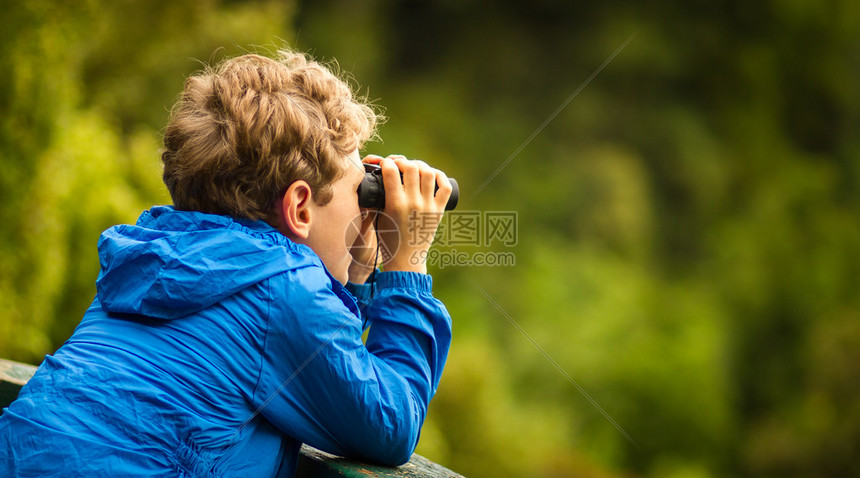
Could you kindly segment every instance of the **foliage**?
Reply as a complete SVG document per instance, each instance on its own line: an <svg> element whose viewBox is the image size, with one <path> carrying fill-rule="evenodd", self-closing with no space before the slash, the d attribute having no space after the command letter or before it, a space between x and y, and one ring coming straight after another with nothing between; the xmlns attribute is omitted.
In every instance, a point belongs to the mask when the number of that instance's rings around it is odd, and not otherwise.
<svg viewBox="0 0 860 478"><path fill-rule="evenodd" d="M30 362L41 362L41 356L56 349L68 337L95 293L94 280L99 268L94 246L101 231L115 223L133 222L139 212L153 203L170 202L160 181L159 138L171 104L181 88L184 76L197 68L215 53L234 54L242 48L233 44L269 43L283 32L289 9L274 3L247 6L221 5L211 2L90 2L76 8L56 0L10 4L2 19L6 39L0 47L0 96L4 115L0 135L2 239L0 245L0 304L4 311L0 337L0 355Z"/></svg>
<svg viewBox="0 0 860 478"><path fill-rule="evenodd" d="M98 264L94 246L101 229L134 219L143 207L169 201L159 181L159 134L185 75L212 59L285 41L349 70L391 118L368 153L402 152L437 165L459 180L463 192L459 210L518 212L515 267L436 267L433 286L455 317L455 341L438 396L432 404L418 451L468 476L689 477L724 476L850 476L860 474L855 457L860 438L860 300L855 290L860 271L860 140L855 132L860 124L860 4L849 2L601 2L367 2L89 1L74 7L55 0L8 4L0 21L0 176L0 356L36 363L63 343L93 296Z"/></svg>

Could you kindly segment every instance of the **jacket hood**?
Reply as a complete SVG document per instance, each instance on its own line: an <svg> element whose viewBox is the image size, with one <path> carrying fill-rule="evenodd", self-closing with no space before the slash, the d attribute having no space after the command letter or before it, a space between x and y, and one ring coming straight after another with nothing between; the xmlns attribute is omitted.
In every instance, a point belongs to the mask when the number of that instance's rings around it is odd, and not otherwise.
<svg viewBox="0 0 860 478"><path fill-rule="evenodd" d="M98 299L107 312L138 314L165 320L175 319L200 311L247 287L287 270L322 263L309 247L294 243L263 221L249 221L191 211L177 211L171 206L157 206L142 214L135 225L114 226L103 233L98 243L101 270L96 283Z"/></svg>

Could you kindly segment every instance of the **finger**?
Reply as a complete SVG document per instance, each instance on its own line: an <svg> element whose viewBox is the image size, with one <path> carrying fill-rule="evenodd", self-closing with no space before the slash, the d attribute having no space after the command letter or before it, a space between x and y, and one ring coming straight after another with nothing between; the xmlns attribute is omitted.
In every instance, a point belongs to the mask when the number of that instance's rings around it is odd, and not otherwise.
<svg viewBox="0 0 860 478"><path fill-rule="evenodd" d="M401 204L405 199L405 194L403 186L401 182L400 174L400 170L397 163L393 160L389 158L383 158L379 164L382 171L384 190L385 188L385 201L386 205L385 209Z"/></svg>
<svg viewBox="0 0 860 478"><path fill-rule="evenodd" d="M434 195L436 179L435 174L435 170L422 161L415 161L418 163L420 174L420 191L423 198L427 199L427 203L430 203Z"/></svg>
<svg viewBox="0 0 860 478"><path fill-rule="evenodd" d="M363 163L372 164L379 164L382 159L383 159L381 156L373 154L367 154L362 161Z"/></svg>
<svg viewBox="0 0 860 478"><path fill-rule="evenodd" d="M404 156L403 158L395 160L403 177L403 184L407 197L415 199L420 195L420 178L418 166L415 161L408 160Z"/></svg>
<svg viewBox="0 0 860 478"><path fill-rule="evenodd" d="M435 194L434 200L436 204L440 209L444 209L448 201L453 190L450 180L446 174L440 170L435 170L435 186L439 187Z"/></svg>

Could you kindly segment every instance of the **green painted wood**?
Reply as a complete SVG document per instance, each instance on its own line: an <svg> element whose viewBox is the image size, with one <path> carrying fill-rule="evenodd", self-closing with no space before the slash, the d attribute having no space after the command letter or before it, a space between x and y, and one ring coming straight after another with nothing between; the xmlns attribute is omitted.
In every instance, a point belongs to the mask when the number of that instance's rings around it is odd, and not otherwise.
<svg viewBox="0 0 860 478"><path fill-rule="evenodd" d="M409 462L399 467L387 467L367 464L329 454L303 444L300 454L295 478L365 478L369 477L386 478L463 478L462 476L435 463L417 454L413 454ZM20 390L34 374L37 367L0 358L0 409L9 405L17 396Z"/></svg>
<svg viewBox="0 0 860 478"><path fill-rule="evenodd" d="M397 467L391 467L372 465L332 455L303 444L295 477L300 478L364 478L368 477L387 478L463 478L462 476L419 455L413 454L409 462Z"/></svg>
<svg viewBox="0 0 860 478"><path fill-rule="evenodd" d="M1 359L0 360L0 409L9 405L17 396L20 390L33 375L37 367L27 364Z"/></svg>

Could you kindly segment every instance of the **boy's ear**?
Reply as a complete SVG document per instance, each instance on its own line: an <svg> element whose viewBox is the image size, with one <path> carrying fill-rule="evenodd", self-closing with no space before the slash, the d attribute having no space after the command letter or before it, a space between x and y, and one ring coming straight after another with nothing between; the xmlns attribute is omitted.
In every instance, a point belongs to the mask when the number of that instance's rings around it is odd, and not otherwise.
<svg viewBox="0 0 860 478"><path fill-rule="evenodd" d="M311 206L313 201L311 187L303 180L297 180L290 185L284 195L280 200L279 211L281 226L281 232L286 236L295 239L303 240L307 238L310 232L310 225L312 217L312 210Z"/></svg>

